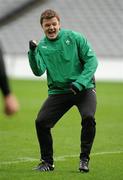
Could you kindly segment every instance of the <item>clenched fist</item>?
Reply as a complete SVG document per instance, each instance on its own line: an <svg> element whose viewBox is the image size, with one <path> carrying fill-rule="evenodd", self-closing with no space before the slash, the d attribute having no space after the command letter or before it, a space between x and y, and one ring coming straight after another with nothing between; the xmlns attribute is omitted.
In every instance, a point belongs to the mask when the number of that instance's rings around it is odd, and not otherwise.
<svg viewBox="0 0 123 180"><path fill-rule="evenodd" d="M34 40L30 40L29 43L29 47L33 52L37 46L37 42Z"/></svg>

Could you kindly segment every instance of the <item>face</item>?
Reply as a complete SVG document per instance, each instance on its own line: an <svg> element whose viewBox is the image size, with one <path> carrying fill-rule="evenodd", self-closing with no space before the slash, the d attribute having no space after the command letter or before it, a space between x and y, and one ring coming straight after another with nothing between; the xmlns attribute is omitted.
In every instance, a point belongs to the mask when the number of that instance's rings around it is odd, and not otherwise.
<svg viewBox="0 0 123 180"><path fill-rule="evenodd" d="M54 17L50 19L43 19L42 27L44 32L48 39L53 40L56 38L59 32L60 27L60 23L56 17Z"/></svg>

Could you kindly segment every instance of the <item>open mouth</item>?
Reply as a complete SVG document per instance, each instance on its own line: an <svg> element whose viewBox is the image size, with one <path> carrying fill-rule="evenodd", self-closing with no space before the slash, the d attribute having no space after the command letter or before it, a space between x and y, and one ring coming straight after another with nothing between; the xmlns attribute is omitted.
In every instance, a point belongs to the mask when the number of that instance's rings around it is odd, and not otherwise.
<svg viewBox="0 0 123 180"><path fill-rule="evenodd" d="M56 31L54 30L52 31L48 31L48 35L51 37L54 37L56 35Z"/></svg>

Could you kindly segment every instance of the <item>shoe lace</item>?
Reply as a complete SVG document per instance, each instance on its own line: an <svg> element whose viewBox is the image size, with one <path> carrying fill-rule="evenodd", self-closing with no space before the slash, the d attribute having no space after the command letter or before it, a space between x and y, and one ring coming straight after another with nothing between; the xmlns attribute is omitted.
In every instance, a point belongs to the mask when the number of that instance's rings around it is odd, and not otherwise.
<svg viewBox="0 0 123 180"><path fill-rule="evenodd" d="M80 162L80 166L83 167L88 166L88 161L86 160L81 160Z"/></svg>
<svg viewBox="0 0 123 180"><path fill-rule="evenodd" d="M39 163L40 170L43 171L50 171L51 167L55 167L49 164L44 161L40 162L42 163Z"/></svg>

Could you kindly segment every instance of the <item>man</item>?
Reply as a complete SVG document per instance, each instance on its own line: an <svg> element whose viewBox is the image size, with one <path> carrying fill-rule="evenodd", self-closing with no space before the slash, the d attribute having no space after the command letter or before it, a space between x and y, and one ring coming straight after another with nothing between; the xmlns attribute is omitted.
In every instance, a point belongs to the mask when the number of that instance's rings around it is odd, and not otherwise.
<svg viewBox="0 0 123 180"><path fill-rule="evenodd" d="M4 111L6 115L12 115L18 111L19 109L19 104L15 96L16 95L13 95L9 85L7 74L6 74L4 62L3 55L2 47L0 45L0 87L3 97L4 107Z"/></svg>
<svg viewBox="0 0 123 180"><path fill-rule="evenodd" d="M29 42L30 51L28 53L29 61L31 68L33 72L36 76L40 76L46 71L47 75L48 87L48 93L49 95L38 114L36 121L36 127L37 135L40 147L41 157L41 162L36 168L37 170L42 171L50 171L54 170L53 151L53 141L51 133L51 129L62 116L74 105L76 105L78 109L82 119L81 142L80 163L79 170L82 172L88 172L89 170L88 164L90 157L89 157L95 135L95 122L96 100L95 87L94 76L97 66L97 60L96 56L87 40L84 36L79 33L69 30L61 29L60 19L58 14L54 10L48 9L41 14L40 22L44 32L45 36L37 46L36 41L33 40Z"/></svg>

